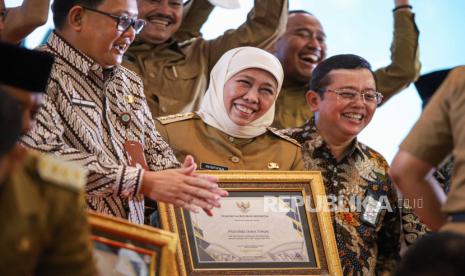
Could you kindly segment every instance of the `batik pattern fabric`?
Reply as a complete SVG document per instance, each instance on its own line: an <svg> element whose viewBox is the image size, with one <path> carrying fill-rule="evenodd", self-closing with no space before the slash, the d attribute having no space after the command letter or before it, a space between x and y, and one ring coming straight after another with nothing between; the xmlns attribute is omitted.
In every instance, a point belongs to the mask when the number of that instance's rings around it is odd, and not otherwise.
<svg viewBox="0 0 465 276"><path fill-rule="evenodd" d="M179 164L168 145L156 131L144 94L141 80L132 72L119 65L106 70L90 58L72 46L54 32L42 50L49 52L56 58L44 99L44 104L36 116L36 125L32 131L23 137L22 142L25 146L35 150L57 154L70 161L76 162L86 167L89 172L86 188L87 202L89 208L95 211L127 219L134 223L142 224L144 220L144 199L140 191L144 169L140 166L131 166L123 144L129 140L139 142L143 147L144 153L149 169L154 171L178 167Z"/></svg>
<svg viewBox="0 0 465 276"><path fill-rule="evenodd" d="M283 132L300 142L302 146L302 153L306 170L322 172L324 183L332 218L340 260L345 275L388 275L394 270L396 263L399 259L401 226L397 194L388 175L388 165L385 159L378 153L355 139L342 159L338 161L334 158L323 138L318 132L314 119L310 119L301 128L288 129ZM371 224L362 219L364 211L362 207L367 201L371 197L382 203L383 207L380 212L376 223Z"/></svg>

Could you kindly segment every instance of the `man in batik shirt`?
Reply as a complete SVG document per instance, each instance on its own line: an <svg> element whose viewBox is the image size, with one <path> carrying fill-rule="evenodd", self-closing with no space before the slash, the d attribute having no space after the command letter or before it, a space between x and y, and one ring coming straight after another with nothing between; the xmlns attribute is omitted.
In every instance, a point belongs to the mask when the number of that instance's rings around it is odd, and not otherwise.
<svg viewBox="0 0 465 276"><path fill-rule="evenodd" d="M345 275L381 275L390 273L399 259L400 218L396 192L392 185L388 175L388 164L381 155L365 145L357 141L357 136L370 121L382 97L376 90L375 79L369 63L360 57L353 55L340 55L331 57L319 64L313 72L306 98L315 116L300 128L288 130L289 134L302 144L302 151L306 169L322 172L328 201L332 210L332 217L341 264Z"/></svg>
<svg viewBox="0 0 465 276"><path fill-rule="evenodd" d="M86 186L87 204L90 209L103 213L127 219L132 222L142 224L144 220L144 196L154 200L172 203L192 211L198 211L200 207L208 211L214 206L219 206L218 200L225 192L217 188L216 178L194 175L195 164L190 156L181 168L168 144L163 140L156 130L143 91L142 80L132 72L120 65L124 53L144 25L144 21L137 18L137 0L55 0L52 7L56 29L51 35L44 49L56 58L47 89L44 104L37 114L36 127L21 139L23 144L35 150L57 154L70 161L76 162L86 167L90 171Z"/></svg>

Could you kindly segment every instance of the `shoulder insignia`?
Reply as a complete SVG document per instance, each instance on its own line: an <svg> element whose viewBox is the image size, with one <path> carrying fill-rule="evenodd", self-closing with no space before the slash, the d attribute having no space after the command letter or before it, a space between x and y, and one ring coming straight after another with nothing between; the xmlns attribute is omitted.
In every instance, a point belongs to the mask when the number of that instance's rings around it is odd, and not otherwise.
<svg viewBox="0 0 465 276"><path fill-rule="evenodd" d="M296 145L299 147L301 147L301 144L296 140L290 137L285 134L280 130L275 129L277 128L268 127L267 129L275 135Z"/></svg>
<svg viewBox="0 0 465 276"><path fill-rule="evenodd" d="M87 170L77 164L59 159L58 157L49 155L41 155L37 157L37 170L40 176L44 180L49 181L55 184L75 190L82 190L85 185L87 181Z"/></svg>
<svg viewBox="0 0 465 276"><path fill-rule="evenodd" d="M178 47L182 48L183 47L187 46L191 44L200 37L193 37L191 38L178 43Z"/></svg>
<svg viewBox="0 0 465 276"><path fill-rule="evenodd" d="M181 121L193 118L197 116L195 113L191 112L189 113L184 113L176 114L165 116L154 118L158 121L163 125L167 124Z"/></svg>

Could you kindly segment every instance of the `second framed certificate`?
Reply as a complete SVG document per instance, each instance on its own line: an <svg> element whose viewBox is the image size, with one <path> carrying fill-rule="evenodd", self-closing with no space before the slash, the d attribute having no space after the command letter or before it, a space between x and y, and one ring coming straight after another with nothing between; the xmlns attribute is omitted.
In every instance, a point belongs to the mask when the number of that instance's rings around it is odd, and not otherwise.
<svg viewBox="0 0 465 276"><path fill-rule="evenodd" d="M219 186L229 191L229 197L222 199L222 208L214 210L214 216L210 217L203 213L195 214L170 205L160 204L159 208L163 228L177 233L180 239L180 243L176 257L178 275L289 275L342 275L330 214L328 210L320 172L220 171L203 172L219 177Z"/></svg>

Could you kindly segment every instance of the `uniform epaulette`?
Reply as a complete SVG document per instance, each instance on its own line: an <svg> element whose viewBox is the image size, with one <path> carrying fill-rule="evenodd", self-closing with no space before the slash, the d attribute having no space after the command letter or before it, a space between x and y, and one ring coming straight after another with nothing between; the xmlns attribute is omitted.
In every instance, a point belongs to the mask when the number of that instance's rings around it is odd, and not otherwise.
<svg viewBox="0 0 465 276"><path fill-rule="evenodd" d="M44 180L63 187L78 191L82 190L85 185L87 181L87 170L77 164L70 162L62 160L55 156L38 154L36 155L37 167L37 171L40 177Z"/></svg>
<svg viewBox="0 0 465 276"><path fill-rule="evenodd" d="M178 43L178 47L182 48L183 47L187 46L191 44L200 37L193 37L191 38Z"/></svg>
<svg viewBox="0 0 465 276"><path fill-rule="evenodd" d="M280 131L275 128L270 127L266 128L275 135L294 144L300 147L301 147L301 144L296 140L286 135Z"/></svg>
<svg viewBox="0 0 465 276"><path fill-rule="evenodd" d="M185 120L190 119L196 116L196 114L192 112L188 113L184 113L176 114L165 116L154 118L157 120L163 125L169 124L170 123L177 122Z"/></svg>

